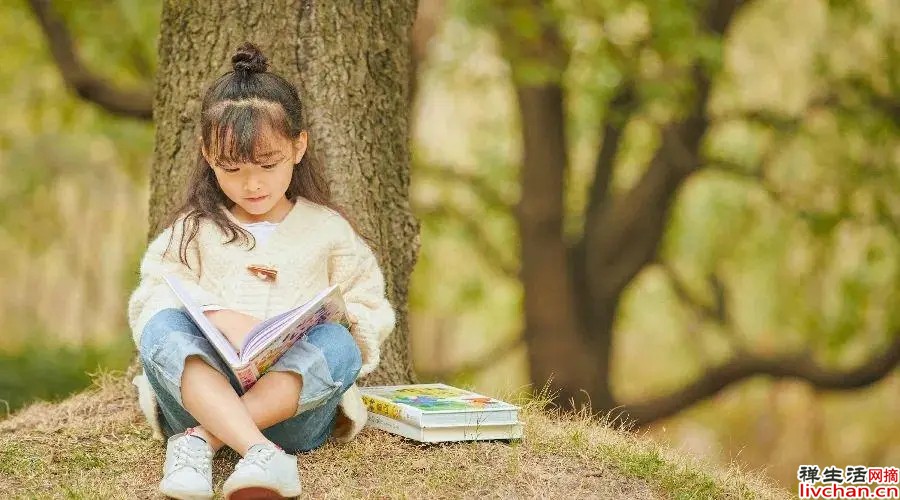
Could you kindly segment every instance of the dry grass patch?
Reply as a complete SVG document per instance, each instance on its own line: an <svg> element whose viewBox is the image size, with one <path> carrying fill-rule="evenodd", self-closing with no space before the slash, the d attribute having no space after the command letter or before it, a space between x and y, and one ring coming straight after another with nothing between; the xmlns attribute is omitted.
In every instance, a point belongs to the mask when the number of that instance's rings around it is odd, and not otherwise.
<svg viewBox="0 0 900 500"><path fill-rule="evenodd" d="M540 410L538 403L524 403L525 438L519 443L493 442L423 445L367 428L352 443L341 445L331 443L299 457L305 495L320 498L366 497L393 498L526 497L607 498L790 498L789 492L775 488L759 476L733 467L723 470L692 457L680 455L644 437L617 431L582 416L562 416ZM156 498L164 454L164 444L153 439L134 401L133 388L121 372L98 375L90 389L57 404L36 403L0 422L0 491L15 498ZM216 457L213 471L217 492L238 457L227 448Z"/></svg>

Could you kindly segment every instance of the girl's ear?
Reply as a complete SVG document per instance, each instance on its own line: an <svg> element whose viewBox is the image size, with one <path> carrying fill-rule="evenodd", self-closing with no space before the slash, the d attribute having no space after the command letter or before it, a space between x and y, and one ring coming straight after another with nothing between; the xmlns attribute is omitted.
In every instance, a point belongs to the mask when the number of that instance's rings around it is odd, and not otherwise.
<svg viewBox="0 0 900 500"><path fill-rule="evenodd" d="M295 165L299 163L303 157L307 149L308 143L308 135L307 131L303 131L293 140L294 150L294 163Z"/></svg>

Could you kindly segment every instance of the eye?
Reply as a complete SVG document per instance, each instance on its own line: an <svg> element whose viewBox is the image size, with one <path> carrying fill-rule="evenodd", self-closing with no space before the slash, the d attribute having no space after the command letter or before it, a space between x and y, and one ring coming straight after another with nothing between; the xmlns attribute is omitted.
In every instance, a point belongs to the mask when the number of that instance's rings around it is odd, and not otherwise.
<svg viewBox="0 0 900 500"><path fill-rule="evenodd" d="M230 169L222 168L223 171L227 173L235 173L239 171L241 169Z"/></svg>
<svg viewBox="0 0 900 500"><path fill-rule="evenodd" d="M279 165L276 162L275 164L263 165L262 168L269 170L273 169Z"/></svg>

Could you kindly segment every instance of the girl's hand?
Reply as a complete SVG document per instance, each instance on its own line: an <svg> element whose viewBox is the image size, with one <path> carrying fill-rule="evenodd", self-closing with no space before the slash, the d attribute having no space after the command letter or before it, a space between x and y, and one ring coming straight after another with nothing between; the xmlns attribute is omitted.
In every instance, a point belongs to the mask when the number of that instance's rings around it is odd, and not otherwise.
<svg viewBox="0 0 900 500"><path fill-rule="evenodd" d="M218 330L219 329L234 347L237 351L240 349L248 333L257 325L262 322L260 319L233 310L224 309L203 312Z"/></svg>

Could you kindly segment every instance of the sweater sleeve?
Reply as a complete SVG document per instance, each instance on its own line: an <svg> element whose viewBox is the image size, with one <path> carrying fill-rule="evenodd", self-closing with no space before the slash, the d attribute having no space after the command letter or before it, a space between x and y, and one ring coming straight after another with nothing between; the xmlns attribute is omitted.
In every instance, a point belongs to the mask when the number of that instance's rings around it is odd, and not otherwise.
<svg viewBox="0 0 900 500"><path fill-rule="evenodd" d="M182 304L162 277L167 274L172 274L179 278L194 301L204 310L221 309L224 303L220 298L200 287L199 283L200 273L200 262L198 246L198 236L192 239L186 250L186 260L191 264L190 268L181 262L179 256L179 248L183 226L183 216L153 240L148 247L140 266L140 282L129 298L128 305L128 317L135 345L139 346L141 336L147 323L156 313L167 308L181 308ZM171 248L167 248L171 236L172 238Z"/></svg>
<svg viewBox="0 0 900 500"><path fill-rule="evenodd" d="M370 373L377 367L380 361L380 346L394 329L395 323L395 311L385 295L385 282L374 253L345 220L341 218L341 235L329 258L329 279L332 284L339 284L346 304L351 326L351 332L360 348L362 355L362 365L360 376Z"/></svg>

